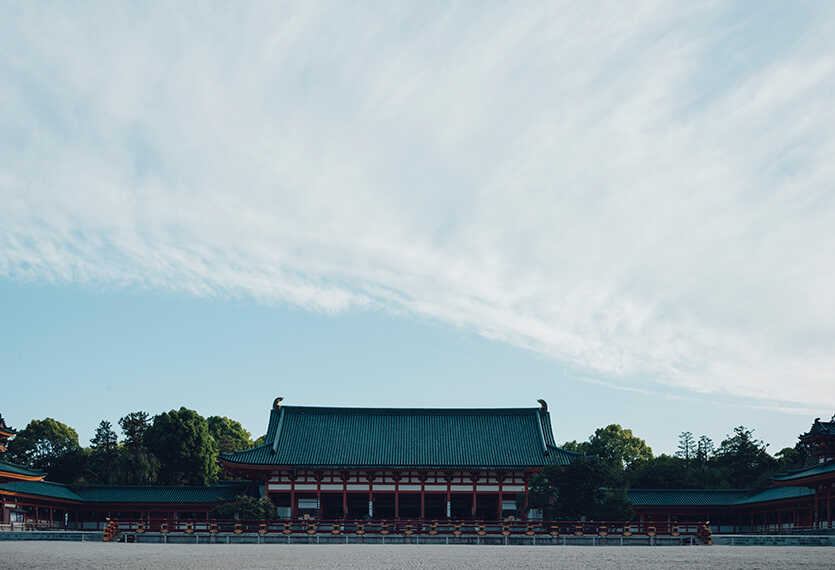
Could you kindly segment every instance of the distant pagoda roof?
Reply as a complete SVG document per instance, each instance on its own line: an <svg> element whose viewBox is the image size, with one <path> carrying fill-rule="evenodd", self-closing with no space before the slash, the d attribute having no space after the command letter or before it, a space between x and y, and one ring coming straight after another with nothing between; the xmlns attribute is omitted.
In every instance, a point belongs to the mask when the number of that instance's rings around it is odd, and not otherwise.
<svg viewBox="0 0 835 570"><path fill-rule="evenodd" d="M18 431L6 425L5 421L0 414L0 436L10 437L14 436Z"/></svg>
<svg viewBox="0 0 835 570"><path fill-rule="evenodd" d="M826 422L821 422L820 418L816 418L809 432L802 434L799 436L801 440L805 440L821 436L830 436L835 437L835 415L831 420Z"/></svg>
<svg viewBox="0 0 835 570"><path fill-rule="evenodd" d="M330 407L276 406L271 411L265 444L254 448L221 455L220 459L228 465L346 468L387 468L472 469L540 467L547 465L566 465L581 454L561 449L555 443L547 406L543 402L541 408L459 409L352 408Z"/></svg>

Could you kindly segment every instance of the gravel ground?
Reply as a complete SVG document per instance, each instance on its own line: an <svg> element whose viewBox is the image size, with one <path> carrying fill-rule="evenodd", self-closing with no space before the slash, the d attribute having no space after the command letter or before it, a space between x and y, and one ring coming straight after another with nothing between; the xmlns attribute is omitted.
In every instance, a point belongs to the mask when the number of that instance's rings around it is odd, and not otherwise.
<svg viewBox="0 0 835 570"><path fill-rule="evenodd" d="M819 568L835 569L835 548L819 547L579 547L386 545L177 545L77 543L22 541L18 542L0 542L0 567L21 569L38 568L141 568L145 569L272 568L305 568L328 569L344 568L383 569L399 568L422 569L469 568L473 569L496 568L530 569L537 568L633 568L637 569L698 568L790 569Z"/></svg>

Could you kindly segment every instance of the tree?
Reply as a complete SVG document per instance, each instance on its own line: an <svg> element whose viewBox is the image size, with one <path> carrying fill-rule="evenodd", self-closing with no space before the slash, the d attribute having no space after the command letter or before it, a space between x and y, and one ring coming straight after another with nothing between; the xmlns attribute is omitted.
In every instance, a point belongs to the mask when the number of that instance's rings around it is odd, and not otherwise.
<svg viewBox="0 0 835 570"><path fill-rule="evenodd" d="M101 451L113 451L118 445L117 434L112 430L111 423L105 420L102 420L96 430L94 436L91 440L91 446L94 450Z"/></svg>
<svg viewBox="0 0 835 570"><path fill-rule="evenodd" d="M706 464L714 453L714 444L712 439L705 435L699 437L696 449L695 459L701 464Z"/></svg>
<svg viewBox="0 0 835 570"><path fill-rule="evenodd" d="M146 432L151 425L149 413L142 411L135 411L119 419L119 424L125 437L124 441L126 446L135 447L143 445L143 439Z"/></svg>
<svg viewBox="0 0 835 570"><path fill-rule="evenodd" d="M156 483L158 479L158 475L160 468L160 464L156 457L145 447L136 447L124 446L119 449L116 468L118 473L117 482L121 484L138 485L146 485Z"/></svg>
<svg viewBox="0 0 835 570"><path fill-rule="evenodd" d="M687 461L693 459L696 453L696 442L693 436L692 432L686 431L679 434L679 442L678 449L676 453L676 456Z"/></svg>
<svg viewBox="0 0 835 570"><path fill-rule="evenodd" d="M777 470L783 471L803 468L815 464L815 458L809 452L808 448L802 442L798 442L794 447L786 447L774 454L778 462Z"/></svg>
<svg viewBox="0 0 835 570"><path fill-rule="evenodd" d="M267 520L276 518L276 511L275 507L270 499L266 497L258 499L245 495L239 495L233 501L229 501L216 506L212 511L213 517L224 519L255 520Z"/></svg>
<svg viewBox="0 0 835 570"><path fill-rule="evenodd" d="M672 457L666 454L662 454L649 460L640 460L633 463L627 472L630 487L645 488L691 488L699 486L694 477L694 470L690 468L688 461L679 457Z"/></svg>
<svg viewBox="0 0 835 570"><path fill-rule="evenodd" d="M57 480L54 472L65 458L80 451L77 432L68 426L52 418L46 418L42 420L33 420L9 442L6 456L9 461L27 466L31 468L49 473L52 479ZM67 477L66 473L57 473L58 480Z"/></svg>
<svg viewBox="0 0 835 570"><path fill-rule="evenodd" d="M214 481L217 473L217 446L209 431L207 421L195 411L182 407L178 410L172 410L155 416L151 426L144 435L144 440L149 449L161 463L159 480L163 483L177 484L181 483L200 484L208 484Z"/></svg>
<svg viewBox="0 0 835 570"><path fill-rule="evenodd" d="M593 458L576 458L569 466L547 466L540 475L534 478L529 487L529 506L542 508L544 519L579 520L583 518L594 520L628 520L632 516L631 507L622 484L620 473L612 464Z"/></svg>
<svg viewBox="0 0 835 570"><path fill-rule="evenodd" d="M112 484L121 482L120 455L121 450L118 445L117 436L113 430L109 421L102 420L96 430L94 436L91 440L91 448L87 457L87 464L84 476L85 482Z"/></svg>
<svg viewBox="0 0 835 570"><path fill-rule="evenodd" d="M734 433L721 442L712 461L717 466L726 472L728 482L732 487L743 488L765 483L768 476L776 466L776 460L769 455L766 450L767 444L753 437L753 431L741 426L734 428Z"/></svg>
<svg viewBox="0 0 835 570"><path fill-rule="evenodd" d="M252 446L255 447L260 446L266 443L266 434L260 436L254 441Z"/></svg>
<svg viewBox="0 0 835 570"><path fill-rule="evenodd" d="M629 466L637 460L646 460L652 458L652 451L645 441L633 435L631 429L623 429L620 425L612 424L604 428L598 428L589 440L588 453L622 469Z"/></svg>
<svg viewBox="0 0 835 570"><path fill-rule="evenodd" d="M566 450L574 452L587 454L589 449L589 442L578 442L575 440L565 442L561 447Z"/></svg>
<svg viewBox="0 0 835 570"><path fill-rule="evenodd" d="M207 421L209 432L214 439L221 453L228 453L236 450L247 449L251 447L253 443L249 432L244 429L240 423L227 417L217 416L209 416Z"/></svg>
<svg viewBox="0 0 835 570"><path fill-rule="evenodd" d="M124 436L124 448L120 456L120 482L126 484L149 484L157 482L160 466L160 462L151 452L145 444L145 436L151 424L150 414L143 411L135 411L124 416L118 421Z"/></svg>

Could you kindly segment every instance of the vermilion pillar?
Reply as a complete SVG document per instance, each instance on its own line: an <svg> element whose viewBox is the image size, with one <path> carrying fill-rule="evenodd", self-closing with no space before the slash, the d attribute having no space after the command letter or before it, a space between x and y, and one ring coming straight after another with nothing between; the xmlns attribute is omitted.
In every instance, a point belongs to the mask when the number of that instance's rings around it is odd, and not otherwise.
<svg viewBox="0 0 835 570"><path fill-rule="evenodd" d="M423 520L425 519L425 478L422 478L421 482L420 501L420 519Z"/></svg>

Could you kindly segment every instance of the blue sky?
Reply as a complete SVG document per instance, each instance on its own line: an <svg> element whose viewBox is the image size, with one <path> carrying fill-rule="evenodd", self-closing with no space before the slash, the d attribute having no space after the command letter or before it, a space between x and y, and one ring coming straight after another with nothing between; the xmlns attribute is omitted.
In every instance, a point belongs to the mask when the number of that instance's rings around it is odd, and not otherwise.
<svg viewBox="0 0 835 570"><path fill-rule="evenodd" d="M686 430L707 434L719 441L734 426L744 422L777 448L793 444L796 434L808 428L806 417L757 409L735 399L688 395L660 386L654 394L617 389L594 383L552 359L448 325L424 319L404 319L379 311L358 311L329 315L286 306L267 307L247 299L203 299L176 293L3 282L0 286L0 308L5 319L0 331L0 359L4 372L4 415L12 426L21 427L32 418L55 417L76 427L85 445L99 419L115 422L127 412L140 409L155 413L184 405L207 415L226 415L239 420L256 436L264 432L273 397L281 395L294 405L423 406L469 407L534 406L541 396L549 402L558 440L586 439L596 427L619 422L647 440L657 452L674 450L677 433Z"/></svg>
<svg viewBox="0 0 835 570"><path fill-rule="evenodd" d="M385 6L310 3L152 6L94 2L76 6L4 3L0 39L0 372L16 406L2 411L15 425L50 414L77 426L85 439L105 408L116 416L138 407L154 412L182 404L238 418L254 433L260 433L270 399L280 393L293 403L379 405L528 405L543 395L559 411L557 439L586 438L594 427L619 420L665 451L683 428L721 438L734 424L748 423L775 446L789 445L813 418L835 412L835 233L835 104L835 10L827 3L738 2L538 3L389 4Z"/></svg>

